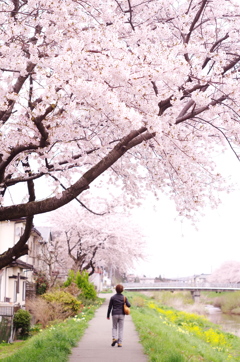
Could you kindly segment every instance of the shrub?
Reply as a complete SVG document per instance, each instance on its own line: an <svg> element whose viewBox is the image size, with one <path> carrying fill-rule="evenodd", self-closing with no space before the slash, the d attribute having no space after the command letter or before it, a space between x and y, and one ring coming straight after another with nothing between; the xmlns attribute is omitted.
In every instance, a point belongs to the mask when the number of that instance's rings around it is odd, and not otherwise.
<svg viewBox="0 0 240 362"><path fill-rule="evenodd" d="M35 297L37 298L32 298L26 301L26 307L31 313L33 315L34 323L39 323L44 329L51 321L56 320L61 320L63 319L62 314L62 309L56 307L55 309L50 306L48 302L41 297Z"/></svg>
<svg viewBox="0 0 240 362"><path fill-rule="evenodd" d="M53 292L46 293L42 296L43 300L44 298L47 302L60 304L62 305L63 313L66 317L76 315L74 314L78 313L81 305L81 302L77 300L74 296L67 292L63 291L57 291Z"/></svg>
<svg viewBox="0 0 240 362"><path fill-rule="evenodd" d="M89 280L89 276L87 272L85 271L81 272L81 274L78 270L75 274L73 270L69 271L69 272L67 281L64 284L65 287L69 287L72 283L77 285L77 287L81 290L81 294L84 298L89 299L95 300L97 297L97 293L94 286Z"/></svg>
<svg viewBox="0 0 240 362"><path fill-rule="evenodd" d="M41 295L45 293L49 287L49 282L47 277L45 273L41 271L37 271L39 272L35 272L34 277L35 277L36 287L36 293L37 295Z"/></svg>
<svg viewBox="0 0 240 362"><path fill-rule="evenodd" d="M20 334L21 336L25 336L29 335L30 328L31 322L31 315L27 310L19 309L14 315L13 321L14 325L17 330L20 329Z"/></svg>
<svg viewBox="0 0 240 362"><path fill-rule="evenodd" d="M86 299L90 299L95 300L97 296L97 293L94 286L89 280L89 276L87 272L83 271L82 273L78 272L76 274L76 283L79 288L80 290L81 288L82 293Z"/></svg>
<svg viewBox="0 0 240 362"><path fill-rule="evenodd" d="M73 283L63 289L64 291L69 293L77 298L81 293L81 291L75 283Z"/></svg>
<svg viewBox="0 0 240 362"><path fill-rule="evenodd" d="M230 293L226 293L222 294L216 298L214 300L214 306L217 307L221 308L221 311L224 313L233 313L238 314L237 311L239 307L240 309L240 292L228 292Z"/></svg>
<svg viewBox="0 0 240 362"><path fill-rule="evenodd" d="M40 297L36 297L35 299L28 300L26 304L26 308L30 311L34 318L34 323L40 323L42 326L44 328L52 322L55 321L60 321L72 316L76 315L79 311L81 306L81 302L79 301L73 296L69 293L62 291L56 291L54 292L50 292L45 294Z"/></svg>

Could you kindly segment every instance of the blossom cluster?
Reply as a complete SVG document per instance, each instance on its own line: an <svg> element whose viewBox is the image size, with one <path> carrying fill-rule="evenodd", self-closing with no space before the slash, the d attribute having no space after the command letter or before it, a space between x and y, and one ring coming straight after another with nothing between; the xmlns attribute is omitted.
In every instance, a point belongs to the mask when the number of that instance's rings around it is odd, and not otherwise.
<svg viewBox="0 0 240 362"><path fill-rule="evenodd" d="M33 213L50 211L41 207L51 208L54 203L60 205L66 194L65 189L71 187L67 196L73 199L103 173L107 174L105 181L123 189L123 202L130 204L141 196L144 190L155 192L160 189L175 201L179 214L188 217L208 203L215 207L219 201L215 191L226 188L221 175L215 166L215 156L228 148L239 158L239 114L240 110L239 71L240 52L239 35L240 30L239 5L238 0L199 0L172 2L165 0L135 1L95 0L87 2L52 0L41 0L37 2L28 0L21 3L17 1L5 1L0 4L1 37L0 46L1 59L0 124L0 182L1 196L7 195L6 189L15 185L35 181L41 191L35 196L39 203ZM10 219L30 215L25 209L30 207L23 198L24 207L8 209ZM45 201L49 196L49 186L54 196L54 202L48 207ZM120 140L127 143L110 153ZM137 129L137 136L130 142L126 141ZM3 207L0 214L7 215ZM48 187L42 187L45 182Z"/></svg>

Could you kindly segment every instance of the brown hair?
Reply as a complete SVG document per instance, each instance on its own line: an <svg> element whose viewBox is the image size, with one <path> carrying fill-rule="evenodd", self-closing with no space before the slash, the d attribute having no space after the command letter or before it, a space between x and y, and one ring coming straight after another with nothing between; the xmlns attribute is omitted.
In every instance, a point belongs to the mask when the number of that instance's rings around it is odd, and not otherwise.
<svg viewBox="0 0 240 362"><path fill-rule="evenodd" d="M123 286L120 284L118 284L115 289L116 289L116 292L120 294L120 292L121 294L123 290Z"/></svg>

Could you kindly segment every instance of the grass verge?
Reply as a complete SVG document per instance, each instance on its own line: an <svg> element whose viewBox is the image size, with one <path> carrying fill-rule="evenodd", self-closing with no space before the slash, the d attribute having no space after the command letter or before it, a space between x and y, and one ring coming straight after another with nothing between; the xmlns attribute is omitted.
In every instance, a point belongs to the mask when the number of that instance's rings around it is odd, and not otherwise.
<svg viewBox="0 0 240 362"><path fill-rule="evenodd" d="M131 313L133 321L139 334L142 345L151 362L183 362L188 361L195 362L200 361L213 362L240 361L240 339L232 334L222 332L217 326L211 323L203 317L193 314L178 311L168 307L164 306L150 298L136 293L127 293L132 305Z"/></svg>
<svg viewBox="0 0 240 362"><path fill-rule="evenodd" d="M1 343L0 346L0 360L4 359L4 358L9 356L16 352L21 348L22 348L26 341L17 341L15 342L10 344L8 343Z"/></svg>
<svg viewBox="0 0 240 362"><path fill-rule="evenodd" d="M85 307L81 313L73 318L69 318L63 322L53 325L27 340L22 348L16 351L18 352L12 351L13 354L8 357L4 356L4 347L2 353L0 353L0 359L6 362L37 362L41 361L48 362L63 362L67 361L73 347L76 346L80 338L84 333L89 321L93 318L95 311L102 303L104 299L100 299L96 304Z"/></svg>

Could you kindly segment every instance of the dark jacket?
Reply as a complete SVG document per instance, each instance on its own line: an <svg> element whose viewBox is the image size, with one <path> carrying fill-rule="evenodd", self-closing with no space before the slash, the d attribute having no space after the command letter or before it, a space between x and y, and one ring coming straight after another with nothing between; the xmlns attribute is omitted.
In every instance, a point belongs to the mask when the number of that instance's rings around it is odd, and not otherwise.
<svg viewBox="0 0 240 362"><path fill-rule="evenodd" d="M124 301L124 297L121 293L117 293L110 298L107 314L107 318L111 317L110 316L111 311L112 309L112 315L119 315L124 314L123 309ZM129 308L131 306L126 297L125 298L126 304Z"/></svg>

